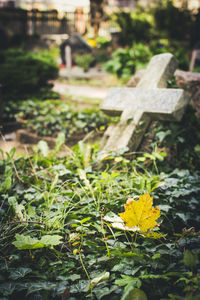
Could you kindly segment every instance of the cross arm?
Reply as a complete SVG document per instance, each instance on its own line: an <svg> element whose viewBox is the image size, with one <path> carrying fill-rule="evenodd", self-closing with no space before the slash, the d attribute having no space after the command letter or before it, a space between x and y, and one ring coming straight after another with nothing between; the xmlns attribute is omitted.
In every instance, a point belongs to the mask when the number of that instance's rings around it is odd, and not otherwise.
<svg viewBox="0 0 200 300"><path fill-rule="evenodd" d="M183 89L149 89L145 90L137 88L111 88L106 99L104 101L101 106L101 108L106 114L113 115L120 115L126 111L126 115L130 114L132 115L134 111L138 111L139 110L153 118L164 120L174 120L179 121L182 117L184 109L187 104L189 100L185 93Z"/></svg>

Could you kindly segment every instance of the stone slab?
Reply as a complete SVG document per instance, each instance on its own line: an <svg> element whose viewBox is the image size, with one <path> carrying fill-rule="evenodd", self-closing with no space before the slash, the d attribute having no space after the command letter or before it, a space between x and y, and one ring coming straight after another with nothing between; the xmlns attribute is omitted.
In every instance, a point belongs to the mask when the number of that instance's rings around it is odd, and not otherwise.
<svg viewBox="0 0 200 300"><path fill-rule="evenodd" d="M167 86L167 82L171 77L174 73L178 65L178 62L174 56L170 53L164 53L162 54L156 55L152 57L142 77L137 85L138 88L148 89L149 88L166 88Z"/></svg>
<svg viewBox="0 0 200 300"><path fill-rule="evenodd" d="M175 120L179 121L182 117L183 109L187 103L187 100L185 96L184 90L180 89L153 89L143 90L139 88L111 88L108 93L107 97L105 101L101 107L102 111L109 115L113 116L120 115L125 110L132 111L143 110L144 113L148 113L151 117L164 120Z"/></svg>

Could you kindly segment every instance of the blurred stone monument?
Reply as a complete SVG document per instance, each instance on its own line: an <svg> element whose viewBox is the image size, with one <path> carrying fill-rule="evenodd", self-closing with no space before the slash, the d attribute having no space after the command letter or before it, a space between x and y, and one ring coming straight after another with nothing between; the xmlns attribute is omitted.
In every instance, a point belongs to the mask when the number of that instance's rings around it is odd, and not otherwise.
<svg viewBox="0 0 200 300"><path fill-rule="evenodd" d="M90 53L94 50L93 49L84 39L80 33L73 33L71 36L60 45L60 51L61 55L62 65L67 65L69 68L72 64L72 55L76 53L77 54L81 54Z"/></svg>

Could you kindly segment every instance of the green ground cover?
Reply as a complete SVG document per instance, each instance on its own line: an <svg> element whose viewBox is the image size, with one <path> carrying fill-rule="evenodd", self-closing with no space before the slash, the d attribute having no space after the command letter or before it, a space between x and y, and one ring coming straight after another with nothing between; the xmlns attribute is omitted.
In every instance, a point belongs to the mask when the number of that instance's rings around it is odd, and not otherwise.
<svg viewBox="0 0 200 300"><path fill-rule="evenodd" d="M77 109L77 103L71 104L69 102L61 100L33 100L29 99L29 100L15 102L11 101L5 106L4 111L5 119L15 119L21 123L23 127L40 136L47 136L56 137L60 131L64 132L67 140L74 140L76 136L79 140L86 134L92 131L100 131L104 130L107 125L111 122L113 122L113 120L104 114L96 107L81 109ZM95 102L92 98L91 103Z"/></svg>
<svg viewBox="0 0 200 300"><path fill-rule="evenodd" d="M199 199L199 148L200 140L194 112L189 111L186 115L188 127L181 130L166 123L156 127L156 135L152 143L152 153L129 154L124 151L112 154L102 161L98 159L98 145L86 145L81 142L72 149L71 155L61 159L57 155L65 140L63 132L58 137L55 149L51 150L41 141L30 156L14 156L14 149L9 153L1 153L0 170L1 176L0 189L1 201L0 212L1 216L0 231L1 256L0 261L0 295L1 299L115 299L200 299L199 252L200 233L199 228L199 214L200 210ZM140 232L125 231L112 227L110 222L105 220L105 216L113 217L124 211L124 205L129 197L136 199L147 192L154 198L153 207L159 206L161 214L157 221L159 226ZM189 139L191 132L196 135L193 144ZM165 154L171 149L172 156ZM174 135L168 134L170 129Z"/></svg>
<svg viewBox="0 0 200 300"><path fill-rule="evenodd" d="M38 98L41 92L47 99L47 90L51 93L48 81L57 77L59 66L50 58L46 58L46 52L41 55L10 51L0 55L1 70L6 69L8 80L5 80L5 72L1 72L4 83L6 105L5 110L8 115L25 121L26 126L40 135L58 136L55 149L49 149L45 141L40 141L31 154L17 155L14 148L9 154L1 151L0 174L0 300L28 299L33 300L67 299L71 300L80 299L125 300L140 299L161 300L159 299L196 300L200 299L200 264L199 260L200 228L200 206L199 201L200 183L200 144L199 121L190 107L181 123L159 123L154 129L155 135L149 146L150 152L129 153L127 148L111 154L103 160L99 159L98 145L85 145L82 141L74 146L69 156L60 159L59 152L66 140L72 139L77 132L85 134L92 130L102 130L110 121L104 115L94 110L80 112L72 109L60 100L51 101L21 100L33 95ZM124 49L109 49L110 42L102 40L97 56L97 61L102 62L113 52L112 60L107 62L107 69L126 81L135 70L144 67L152 55L162 52L171 51L176 54L184 68L188 68L189 56L189 45L182 44L186 33L191 31L192 23L186 14L178 11L171 6L170 2L166 10L157 10L157 30L149 17L144 14L134 16L127 14L118 15L118 23L121 29L119 40ZM136 222L139 228L134 232L121 223L116 225L114 221L117 215L126 211L124 206L129 198L128 204L137 203L127 216L128 221L133 220L133 215L138 216L137 206L143 194L146 200L150 194L153 199L153 207L142 213L144 223ZM152 217L156 207L161 209L155 221ZM151 221L148 228L144 216ZM58 51L51 51L53 57L58 55ZM39 81L40 74L46 81ZM184 17L186 21L176 22ZM40 72L41 68L45 72L45 76ZM11 100L19 101L15 105ZM182 27L174 26L174 22ZM9 89L14 85L15 89Z"/></svg>

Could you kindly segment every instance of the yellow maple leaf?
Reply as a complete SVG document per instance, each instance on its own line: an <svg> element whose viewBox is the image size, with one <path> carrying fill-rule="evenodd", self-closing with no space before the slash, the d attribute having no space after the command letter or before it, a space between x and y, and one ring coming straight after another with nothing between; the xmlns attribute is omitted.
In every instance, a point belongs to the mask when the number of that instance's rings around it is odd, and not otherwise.
<svg viewBox="0 0 200 300"><path fill-rule="evenodd" d="M140 230L145 232L149 229L154 228L157 224L156 220L160 217L160 208L158 207L152 207L153 203L153 200L148 193L140 196L138 202L133 199L128 199L126 204L124 205L125 209L125 212L119 214L121 218L124 222L126 226L131 228L137 226Z"/></svg>

